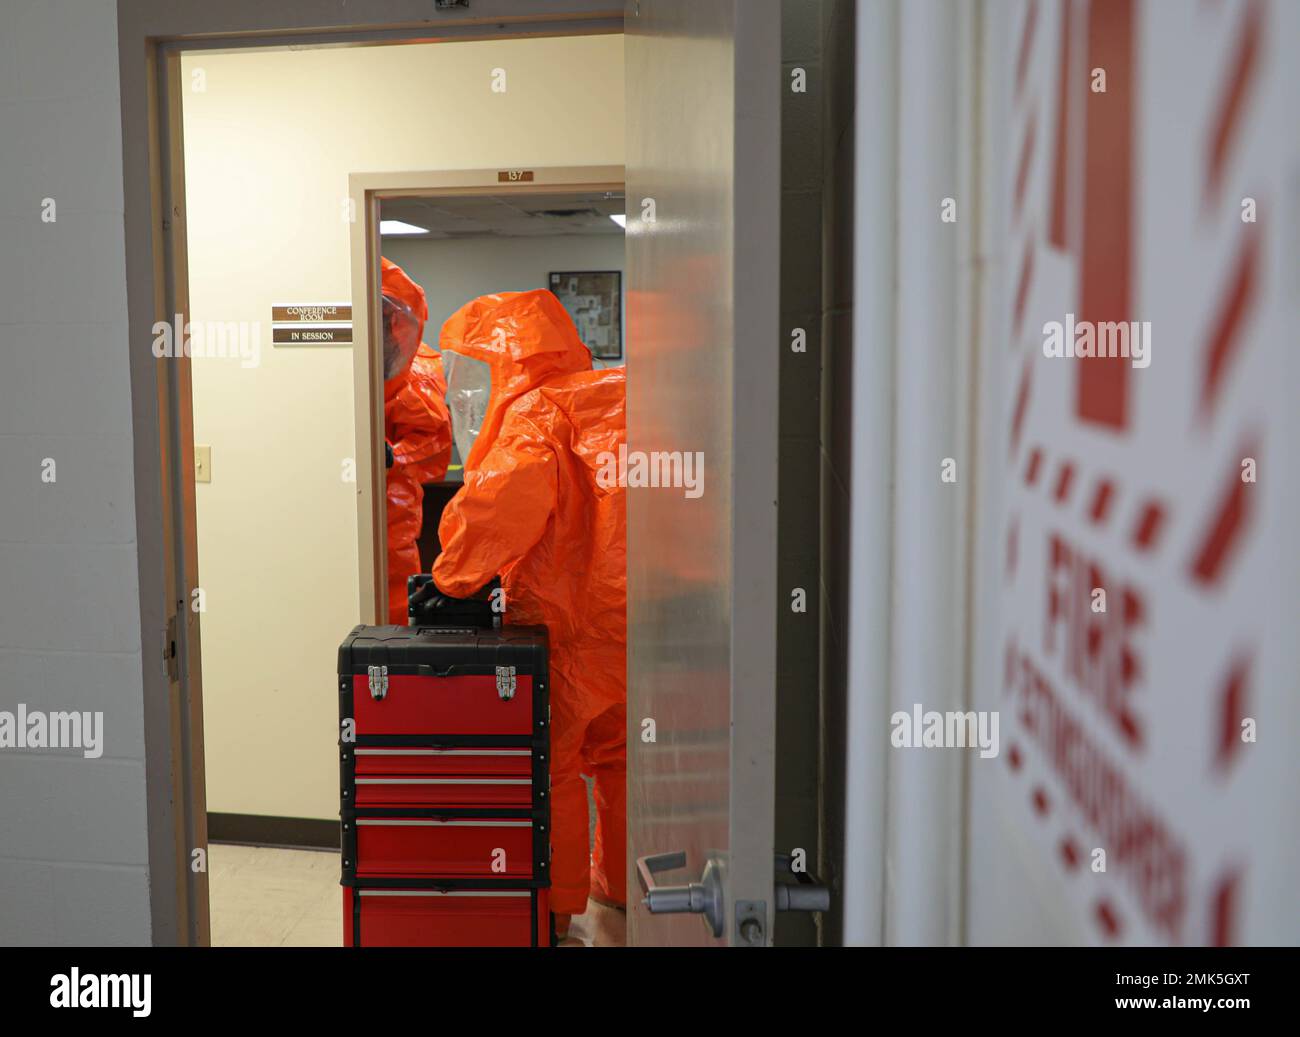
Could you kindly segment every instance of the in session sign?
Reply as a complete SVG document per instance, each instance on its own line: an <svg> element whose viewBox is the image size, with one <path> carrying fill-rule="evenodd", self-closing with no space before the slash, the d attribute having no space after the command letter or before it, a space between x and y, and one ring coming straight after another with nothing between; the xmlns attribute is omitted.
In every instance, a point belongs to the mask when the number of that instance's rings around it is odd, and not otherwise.
<svg viewBox="0 0 1300 1037"><path fill-rule="evenodd" d="M310 345L314 346L344 344L352 344L352 308L350 303L326 302L322 303L302 303L272 304L272 341L274 345Z"/></svg>

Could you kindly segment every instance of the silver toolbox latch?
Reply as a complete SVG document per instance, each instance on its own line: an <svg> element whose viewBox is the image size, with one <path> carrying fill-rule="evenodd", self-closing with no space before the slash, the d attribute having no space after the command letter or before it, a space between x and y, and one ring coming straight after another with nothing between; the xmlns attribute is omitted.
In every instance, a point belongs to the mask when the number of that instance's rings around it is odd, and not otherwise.
<svg viewBox="0 0 1300 1037"><path fill-rule="evenodd" d="M499 696L504 700L513 699L516 689L516 666L496 666L496 685Z"/></svg>
<svg viewBox="0 0 1300 1037"><path fill-rule="evenodd" d="M367 667L368 687L372 697L376 700L381 700L386 697L388 690L388 669L386 665L380 666L371 665Z"/></svg>

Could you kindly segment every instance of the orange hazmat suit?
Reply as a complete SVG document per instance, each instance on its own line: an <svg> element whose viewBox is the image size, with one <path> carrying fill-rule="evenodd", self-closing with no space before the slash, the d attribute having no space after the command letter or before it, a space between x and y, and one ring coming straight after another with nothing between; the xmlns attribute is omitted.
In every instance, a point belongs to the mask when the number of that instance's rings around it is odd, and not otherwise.
<svg viewBox="0 0 1300 1037"><path fill-rule="evenodd" d="M550 640L552 728L552 911L559 916L584 912L589 892L620 905L626 901L626 516L624 487L598 474L625 441L625 369L592 370L590 354L560 302L547 290L481 296L458 311L442 327L440 348L488 363L491 374L491 394L480 432L466 460L464 486L446 507L439 528L442 552L433 568L433 581L444 594L464 598L500 574L509 624L545 624ZM583 773L594 778L597 826L594 850L588 855L588 802Z"/></svg>
<svg viewBox="0 0 1300 1037"><path fill-rule="evenodd" d="M381 290L387 302L396 302L416 319L407 332L419 343L412 356L405 356L411 344L386 349L396 370L384 383L385 436L393 451L393 466L386 472L387 528L388 622L405 625L407 621L407 578L422 571L417 541L423 524L423 484L443 479L451 456L451 422L445 399L446 385L440 356L420 340L428 312L423 290L396 265L382 258Z"/></svg>

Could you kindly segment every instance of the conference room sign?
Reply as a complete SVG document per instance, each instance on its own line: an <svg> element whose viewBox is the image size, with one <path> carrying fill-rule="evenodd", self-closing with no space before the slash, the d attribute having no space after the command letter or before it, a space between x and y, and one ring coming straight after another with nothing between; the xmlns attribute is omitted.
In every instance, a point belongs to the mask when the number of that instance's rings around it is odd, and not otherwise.
<svg viewBox="0 0 1300 1037"><path fill-rule="evenodd" d="M350 303L332 302L315 303L294 303L272 304L272 341L274 346L323 346L352 344L352 308Z"/></svg>

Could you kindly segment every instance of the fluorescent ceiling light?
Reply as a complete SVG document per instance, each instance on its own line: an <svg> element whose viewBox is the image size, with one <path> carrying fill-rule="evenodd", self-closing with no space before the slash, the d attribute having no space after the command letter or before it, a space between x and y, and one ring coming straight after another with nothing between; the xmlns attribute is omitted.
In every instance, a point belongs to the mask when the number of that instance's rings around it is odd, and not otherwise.
<svg viewBox="0 0 1300 1037"><path fill-rule="evenodd" d="M626 214L611 214L609 218L621 227L625 229L626 225Z"/></svg>
<svg viewBox="0 0 1300 1037"><path fill-rule="evenodd" d="M397 220L381 220L380 225L381 236L392 236L425 234L430 233L428 229Z"/></svg>

